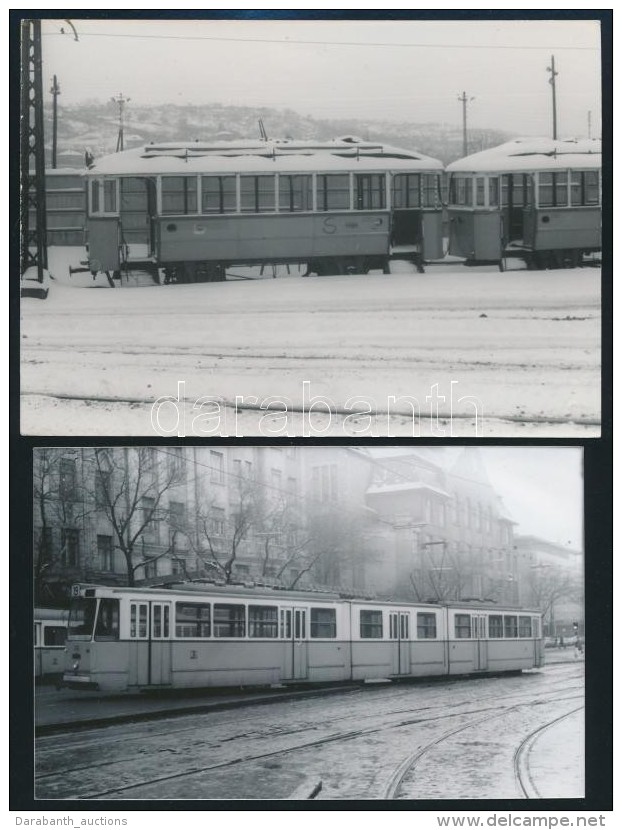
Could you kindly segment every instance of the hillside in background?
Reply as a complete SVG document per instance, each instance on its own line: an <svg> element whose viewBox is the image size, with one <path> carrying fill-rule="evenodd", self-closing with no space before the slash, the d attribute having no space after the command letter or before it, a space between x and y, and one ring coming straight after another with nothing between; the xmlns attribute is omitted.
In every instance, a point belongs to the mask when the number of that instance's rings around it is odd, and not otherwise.
<svg viewBox="0 0 622 830"><path fill-rule="evenodd" d="M189 140L218 140L260 138L258 122L262 120L269 137L298 139L329 140L342 135L357 135L364 139L416 150L440 160L446 164L462 156L462 126L435 123L417 124L410 120L395 122L375 120L320 120L289 110L215 105L195 106L181 105L136 106L129 104L125 112L124 144L126 149L150 142ZM115 151L118 131L118 109L114 103L91 103L65 107L59 102L58 113L57 166L82 166L86 147L97 157ZM471 129L469 133L469 152L476 152L509 140L512 136L497 130ZM50 156L52 129L51 106L47 106L45 113L46 156Z"/></svg>

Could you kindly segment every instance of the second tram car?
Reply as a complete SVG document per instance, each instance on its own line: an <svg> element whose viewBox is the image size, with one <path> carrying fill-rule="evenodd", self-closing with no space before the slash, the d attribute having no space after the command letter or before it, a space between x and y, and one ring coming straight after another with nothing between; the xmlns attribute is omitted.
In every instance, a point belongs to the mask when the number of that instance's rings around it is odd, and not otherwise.
<svg viewBox="0 0 622 830"><path fill-rule="evenodd" d="M69 613L67 610L44 608L34 608L34 672L35 678L40 679L54 675L61 676L64 670L65 662L65 645Z"/></svg>
<svg viewBox="0 0 622 830"><path fill-rule="evenodd" d="M88 270L116 275L134 268L150 270L156 282L162 268L166 281L185 282L223 280L228 266L288 263L305 264L307 274L365 273L371 269L388 269L391 258L409 259L421 270L425 260L443 257L440 184L442 163L418 153L346 137L332 142L268 141L152 144L102 157L86 171Z"/></svg>
<svg viewBox="0 0 622 830"><path fill-rule="evenodd" d="M601 141L596 139L574 140L542 139L516 139L495 148L474 154L454 162L447 167L449 178L449 253L466 259L468 263L495 262L502 270L504 258L509 256L521 258L532 268L573 267L582 264L583 256L601 250Z"/></svg>
<svg viewBox="0 0 622 830"><path fill-rule="evenodd" d="M336 594L186 583L172 587L140 589L74 585L70 616L64 681L69 687L109 691L331 682L431 676L452 676L526 670L542 665L542 633L540 612L460 603L444 605L342 598Z"/></svg>

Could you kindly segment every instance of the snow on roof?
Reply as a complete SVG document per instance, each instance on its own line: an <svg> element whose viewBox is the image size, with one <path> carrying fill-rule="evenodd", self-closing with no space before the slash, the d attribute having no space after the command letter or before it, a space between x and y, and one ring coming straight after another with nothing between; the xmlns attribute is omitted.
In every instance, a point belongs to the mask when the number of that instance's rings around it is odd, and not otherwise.
<svg viewBox="0 0 622 830"><path fill-rule="evenodd" d="M447 172L481 173L486 172L527 172L533 170L564 170L569 168L600 169L602 165L602 143L600 139L572 139L525 138L514 140L484 151L462 158L448 165Z"/></svg>
<svg viewBox="0 0 622 830"><path fill-rule="evenodd" d="M371 485L366 491L366 495L372 495L393 492L398 492L414 490L425 490L430 491L447 498L451 498L451 495L444 490L423 482L414 482L409 482L390 484L383 484Z"/></svg>
<svg viewBox="0 0 622 830"><path fill-rule="evenodd" d="M203 173L253 173L335 171L346 172L351 170L382 171L389 169L402 170L442 170L441 162L413 151L367 142L360 142L348 138L329 142L280 141L172 142L153 144L105 156L97 160L91 169L90 175L143 175Z"/></svg>

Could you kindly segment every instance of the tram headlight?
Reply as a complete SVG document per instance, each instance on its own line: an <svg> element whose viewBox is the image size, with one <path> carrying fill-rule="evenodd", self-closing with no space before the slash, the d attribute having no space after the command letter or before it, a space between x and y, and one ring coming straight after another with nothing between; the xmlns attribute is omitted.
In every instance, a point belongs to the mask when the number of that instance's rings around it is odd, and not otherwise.
<svg viewBox="0 0 622 830"><path fill-rule="evenodd" d="M76 671L79 669L79 661L75 661L73 665L73 670Z"/></svg>

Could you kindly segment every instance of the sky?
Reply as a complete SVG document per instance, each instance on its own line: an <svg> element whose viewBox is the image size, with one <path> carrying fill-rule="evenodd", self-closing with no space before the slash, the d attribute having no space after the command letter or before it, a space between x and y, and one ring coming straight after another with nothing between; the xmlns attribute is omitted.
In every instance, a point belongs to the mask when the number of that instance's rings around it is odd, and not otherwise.
<svg viewBox="0 0 622 830"><path fill-rule="evenodd" d="M482 446L478 449L490 482L502 498L512 520L516 522L515 533L523 535L536 535L573 550L583 550L583 454L581 448L571 447L497 446ZM462 447L448 447L434 448L426 447L426 455L448 470L462 451ZM389 452L400 455L417 448L394 447ZM386 448L375 448L374 454L386 453Z"/></svg>
<svg viewBox="0 0 622 830"><path fill-rule="evenodd" d="M415 123L438 122L456 126L462 125L462 105L457 97L464 92L468 98L468 126L508 131L514 135L550 135L552 127L552 102L549 66L555 56L558 129L559 136L587 136L589 111L592 137L600 136L600 58L598 21L541 20L537 21L291 21L232 21L84 20L72 18L78 41L64 20L42 21L43 78L46 91L55 73L61 88L59 106L95 99L103 102L120 93L131 99L127 113L131 125L131 106L159 104L210 104L286 108L317 118L377 119Z"/></svg>

